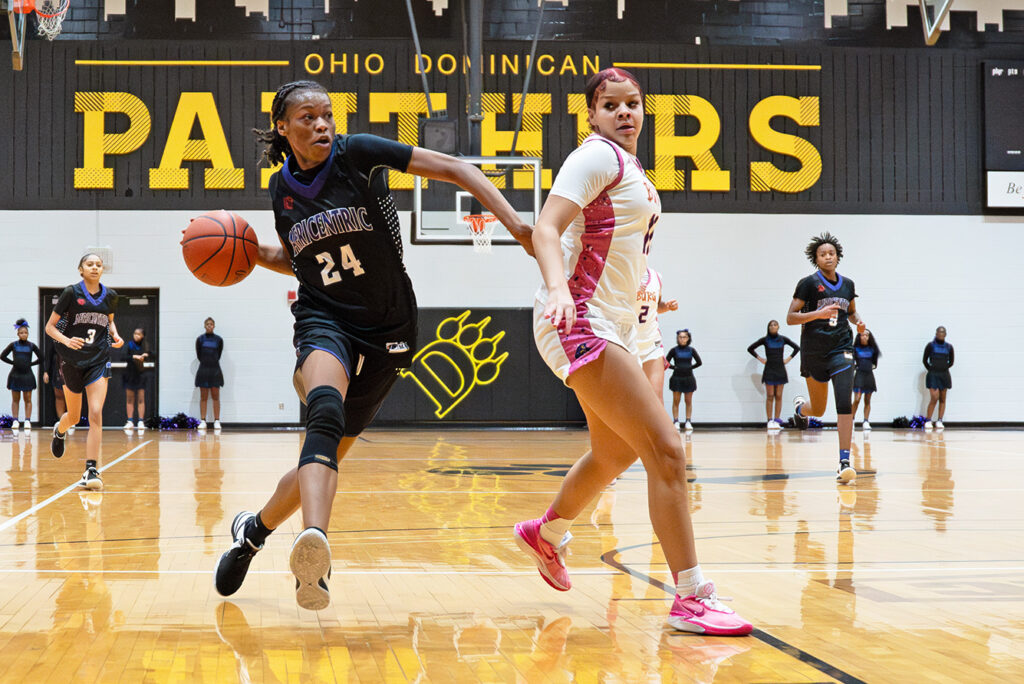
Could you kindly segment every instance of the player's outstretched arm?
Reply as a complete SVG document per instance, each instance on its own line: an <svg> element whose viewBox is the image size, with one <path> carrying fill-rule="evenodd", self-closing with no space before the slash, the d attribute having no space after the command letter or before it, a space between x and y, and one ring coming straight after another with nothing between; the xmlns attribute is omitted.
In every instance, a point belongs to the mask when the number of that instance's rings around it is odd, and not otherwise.
<svg viewBox="0 0 1024 684"><path fill-rule="evenodd" d="M534 255L534 250L531 239L532 230L520 217L504 197L477 167L451 156L415 146L406 172L432 179L453 183L471 194L499 219L509 232L523 247L529 254Z"/></svg>
<svg viewBox="0 0 1024 684"><path fill-rule="evenodd" d="M262 243L259 244L257 257L257 265L282 274L289 275L294 275L291 267L291 263L289 255L283 243L276 245L269 245Z"/></svg>

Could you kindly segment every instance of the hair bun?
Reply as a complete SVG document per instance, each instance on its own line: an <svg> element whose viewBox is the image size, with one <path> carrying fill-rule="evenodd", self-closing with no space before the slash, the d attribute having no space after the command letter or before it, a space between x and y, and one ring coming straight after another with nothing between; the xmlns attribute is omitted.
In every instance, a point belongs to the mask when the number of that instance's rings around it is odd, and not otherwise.
<svg viewBox="0 0 1024 684"><path fill-rule="evenodd" d="M15 323L14 325L16 328L27 327L29 326L28 321L24 318L19 318Z"/></svg>

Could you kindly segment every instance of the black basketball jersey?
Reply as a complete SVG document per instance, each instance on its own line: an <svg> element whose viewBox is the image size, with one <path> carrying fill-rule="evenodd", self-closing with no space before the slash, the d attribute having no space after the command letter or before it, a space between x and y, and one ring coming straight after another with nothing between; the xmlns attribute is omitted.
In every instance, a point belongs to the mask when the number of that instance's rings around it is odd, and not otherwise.
<svg viewBox="0 0 1024 684"><path fill-rule="evenodd" d="M832 304L840 305L833 326L828 319L816 319L803 324L801 336L801 347L807 347L806 352L825 352L852 348L853 338L849 325L848 310L856 295L854 281L837 274L838 281L834 283L828 281L821 272L817 272L798 281L793 297L805 301L800 313L812 312Z"/></svg>
<svg viewBox="0 0 1024 684"><path fill-rule="evenodd" d="M110 317L116 313L118 295L101 284L99 293L94 296L89 293L83 281L64 289L53 311L62 317L55 325L59 331L70 338L78 337L84 340L84 346L80 349L76 350L61 344L56 345L57 352L66 363L82 368L87 368L97 363L109 361L109 351L111 347L110 326Z"/></svg>
<svg viewBox="0 0 1024 684"><path fill-rule="evenodd" d="M387 181L387 167L405 172L412 155L413 147L369 134L335 137L329 159L318 169L302 172L290 156L280 171L272 176L270 186L277 231L289 253L293 272L299 280L298 298L292 309L296 319L309 316L327 316L341 324L352 337L376 349L402 355L414 347L417 310L412 284L404 268L399 223Z"/></svg>

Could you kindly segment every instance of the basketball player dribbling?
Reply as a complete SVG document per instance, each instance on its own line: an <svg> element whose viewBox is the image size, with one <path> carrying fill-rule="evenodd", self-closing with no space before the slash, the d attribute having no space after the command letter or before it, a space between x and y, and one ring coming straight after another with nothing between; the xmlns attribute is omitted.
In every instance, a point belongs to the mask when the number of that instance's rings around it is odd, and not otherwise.
<svg viewBox="0 0 1024 684"><path fill-rule="evenodd" d="M271 177L270 191L280 245L259 245L258 265L299 279L298 299L294 305L295 387L307 408L306 433L297 466L284 475L267 504L257 513L239 512L231 526L234 545L220 558L215 577L216 590L225 597L240 589L252 559L270 533L301 507L304 529L291 545L290 566L296 578L296 600L303 609L318 610L328 606L331 551L326 534L338 481L338 464L376 413L396 380L399 368L407 367L416 351L417 306L410 279L405 271L398 218L387 182L387 168L455 184L474 195L530 251L530 230L479 168L443 154L367 134L336 136L330 99L324 86L311 81L297 81L280 86L272 103L270 130L255 132L267 146L267 160L285 165Z"/></svg>
<svg viewBox="0 0 1024 684"><path fill-rule="evenodd" d="M589 122L594 132L564 161L534 229L533 243L543 280L535 301L535 340L543 360L575 393L586 415L592 447L569 471L548 511L541 517L515 524L514 536L520 547L531 556L547 584L565 592L572 587L564 561L571 523L597 495L639 456L647 470L650 517L676 585L676 596L667 621L678 630L717 635L748 635L753 626L719 601L714 584L703 577L698 561L688 503L685 454L680 438L638 361L636 295L647 268L647 255L662 205L635 155L638 137L643 124L643 94L635 77L615 67L592 75L585 88Z"/></svg>
<svg viewBox="0 0 1024 684"><path fill-rule="evenodd" d="M55 341L63 378L66 410L54 427L50 452L57 458L64 456L66 432L79 422L83 392L87 394L89 427L86 448L86 468L79 483L81 487L96 490L103 488L98 466L102 443L102 413L110 376L110 348L120 348L124 343L114 323L118 294L99 283L103 272L103 261L98 255L90 253L82 256L78 267L83 280L63 290L45 327L46 333Z"/></svg>

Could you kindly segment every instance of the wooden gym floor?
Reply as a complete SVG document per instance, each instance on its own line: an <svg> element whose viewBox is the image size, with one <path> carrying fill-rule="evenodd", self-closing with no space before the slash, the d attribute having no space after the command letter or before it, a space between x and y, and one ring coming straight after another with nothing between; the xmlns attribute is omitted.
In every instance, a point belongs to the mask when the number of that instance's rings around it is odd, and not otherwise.
<svg viewBox="0 0 1024 684"><path fill-rule="evenodd" d="M751 638L713 638L675 633L663 624L671 600L666 567L649 525L643 469L632 467L577 520L569 562L575 588L564 594L548 588L510 538L513 522L543 513L568 465L588 447L584 431L370 431L345 462L329 534L334 554L331 607L316 614L296 607L287 560L298 516L271 536L240 591L225 601L212 588L212 568L230 542L229 521L241 509L258 510L284 470L296 463L301 434L294 432L104 434L104 492L84 494L72 486L82 471L85 431L76 432L62 461L49 456L47 430L0 440L0 660L0 682L331 682L336 681L665 682L971 682L1024 680L1024 537L1021 521L1024 468L1024 431L948 431L940 433L876 430L868 440L855 435L855 465L863 474L852 487L833 482L834 431L766 435L755 431L696 432L685 443L690 462L692 511L704 572L757 629Z"/></svg>

